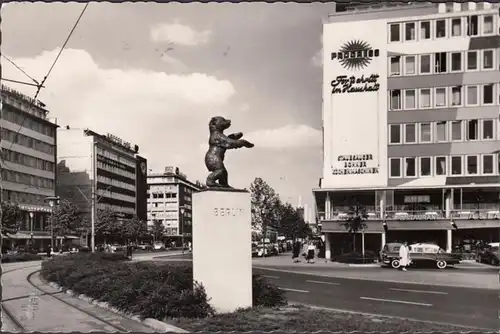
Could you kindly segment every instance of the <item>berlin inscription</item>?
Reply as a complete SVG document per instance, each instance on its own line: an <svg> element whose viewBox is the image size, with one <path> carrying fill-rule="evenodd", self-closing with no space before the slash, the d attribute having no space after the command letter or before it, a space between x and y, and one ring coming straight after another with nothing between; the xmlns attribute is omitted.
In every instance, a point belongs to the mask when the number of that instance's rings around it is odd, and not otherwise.
<svg viewBox="0 0 500 334"><path fill-rule="evenodd" d="M244 211L244 209L238 208L214 208L213 212L214 216L237 216L241 215Z"/></svg>

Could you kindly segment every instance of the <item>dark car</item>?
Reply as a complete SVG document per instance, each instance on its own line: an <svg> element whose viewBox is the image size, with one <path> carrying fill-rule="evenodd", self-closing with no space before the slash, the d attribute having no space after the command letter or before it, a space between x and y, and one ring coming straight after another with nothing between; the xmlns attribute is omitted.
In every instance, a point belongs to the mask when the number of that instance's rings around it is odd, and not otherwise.
<svg viewBox="0 0 500 334"><path fill-rule="evenodd" d="M493 265L499 265L500 263L500 252L498 243L491 243L482 247L479 251L477 257L477 262L481 263L485 263Z"/></svg>
<svg viewBox="0 0 500 334"><path fill-rule="evenodd" d="M436 267L440 269L445 269L446 267L455 265L460 263L460 259L455 255L447 253L437 245L433 244L420 243L416 244L409 245L410 253L411 266L429 266ZM385 245L381 253L382 253L382 264L389 265L393 268L400 268L399 249L402 244L393 243L386 249Z"/></svg>

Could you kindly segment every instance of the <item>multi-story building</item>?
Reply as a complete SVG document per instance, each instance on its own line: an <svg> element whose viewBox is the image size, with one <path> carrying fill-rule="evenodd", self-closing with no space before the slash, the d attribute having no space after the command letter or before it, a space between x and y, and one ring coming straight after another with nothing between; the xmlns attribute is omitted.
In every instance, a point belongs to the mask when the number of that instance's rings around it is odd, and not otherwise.
<svg viewBox="0 0 500 334"><path fill-rule="evenodd" d="M186 175L180 172L178 168L168 166L163 173L152 173L147 176L148 190L148 199L147 203L148 217L148 225L152 226L155 221L160 221L165 226L165 235L168 237L179 237L184 236L190 239L192 230L192 193L200 190L201 186L200 182L192 182L187 179Z"/></svg>
<svg viewBox="0 0 500 334"><path fill-rule="evenodd" d="M18 233L10 236L11 246L32 242L32 246L38 248L50 243L50 235L47 231L48 220L51 210L45 198L55 196L55 185L56 175L55 171L56 153L56 124L48 119L48 112L44 104L7 87L1 86L2 116L0 120L2 158L0 162L2 177L1 185L3 201L17 203L23 211L23 222Z"/></svg>
<svg viewBox="0 0 500 334"><path fill-rule="evenodd" d="M365 239L366 249L377 250L388 241L435 242L448 251L468 239L498 242L500 233L500 185L499 170L500 130L499 122L500 58L499 4L474 2L441 4L423 3L380 5L376 7L358 7L352 10L330 15L324 24L323 151L324 167L318 190L314 189L319 220L326 235L327 255L341 251L346 230L343 224L350 208L363 206L368 212L367 227L359 237Z"/></svg>
<svg viewBox="0 0 500 334"><path fill-rule="evenodd" d="M136 216L140 219L146 220L145 204L147 187L146 177L147 173L147 160L138 155L139 147L134 146L111 134L102 135L88 129L81 129L65 127L58 129L58 171L57 188L58 194L62 199L66 198L78 205L83 214L90 218L92 199L92 190L95 190L95 210L110 208L120 217L124 219Z"/></svg>

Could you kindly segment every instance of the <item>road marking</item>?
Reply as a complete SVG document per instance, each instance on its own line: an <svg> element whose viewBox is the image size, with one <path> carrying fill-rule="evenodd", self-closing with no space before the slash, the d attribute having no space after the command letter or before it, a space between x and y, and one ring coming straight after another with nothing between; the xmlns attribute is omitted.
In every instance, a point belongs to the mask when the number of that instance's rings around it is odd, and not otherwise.
<svg viewBox="0 0 500 334"><path fill-rule="evenodd" d="M330 282L320 281L310 280L306 280L306 282L311 283L319 284L336 285L340 285L340 283Z"/></svg>
<svg viewBox="0 0 500 334"><path fill-rule="evenodd" d="M393 288L389 288L389 290L394 291L408 292L421 293L435 294L444 295L448 295L448 293L447 292L433 291L418 290L404 289Z"/></svg>
<svg viewBox="0 0 500 334"><path fill-rule="evenodd" d="M279 279L279 277L277 276L266 275L262 275L262 277L274 279Z"/></svg>
<svg viewBox="0 0 500 334"><path fill-rule="evenodd" d="M386 302L398 303L403 304L408 304L413 305L424 306L428 307L433 306L432 304L422 303L406 301L396 300L387 299L383 299L367 297L360 297L360 299L377 301Z"/></svg>
<svg viewBox="0 0 500 334"><path fill-rule="evenodd" d="M295 292L304 293L309 293L309 291L305 290L293 289L289 288L285 288L279 287L280 290Z"/></svg>

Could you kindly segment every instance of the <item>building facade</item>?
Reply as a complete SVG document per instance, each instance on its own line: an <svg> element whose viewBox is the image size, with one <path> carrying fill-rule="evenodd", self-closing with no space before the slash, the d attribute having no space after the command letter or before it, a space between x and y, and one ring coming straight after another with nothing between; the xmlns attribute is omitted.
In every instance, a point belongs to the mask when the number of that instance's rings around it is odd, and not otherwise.
<svg viewBox="0 0 500 334"><path fill-rule="evenodd" d="M406 5L380 5L376 8L362 7L330 15L324 24L323 35L324 50L323 97L323 174L318 188L314 190L319 221L326 236L326 255L346 250L342 240L347 232L343 225L351 208L363 206L368 214L367 227L359 237L365 239L366 248L375 251L389 241L435 242L448 251L464 245L465 240L499 241L500 231L500 184L499 169L500 129L499 123L500 57L499 5L490 3L450 3L446 4L415 3Z"/></svg>
<svg viewBox="0 0 500 334"><path fill-rule="evenodd" d="M40 248L50 243L50 233L48 229L48 220L51 210L45 198L55 196L57 141L56 131L57 125L48 118L49 111L44 108L44 104L7 87L2 85L1 91L2 109L2 116L0 120L2 159L0 163L2 176L1 186L2 192L2 201L18 204L23 212L23 222L18 233L10 236L10 247L17 245L26 245L30 242L33 247Z"/></svg>
<svg viewBox="0 0 500 334"><path fill-rule="evenodd" d="M163 173L152 173L148 175L148 199L147 203L148 217L148 225L152 226L155 221L159 221L165 226L165 236L170 237L179 237L183 236L189 238L191 237L192 227L192 193L200 190L202 185L198 182L192 182L187 179L186 175L180 172L178 168L168 166ZM184 208L184 214L181 213L181 208Z"/></svg>
<svg viewBox="0 0 500 334"><path fill-rule="evenodd" d="M145 217L144 206L145 196L147 168L147 160L138 155L139 147L134 146L111 134L102 135L88 129L74 129L66 127L58 129L58 168L57 191L61 199L67 199L79 206L82 213L90 220L92 205L92 191L95 190L95 207L97 211L108 208L113 210L120 219L127 219L136 216L140 219Z"/></svg>

